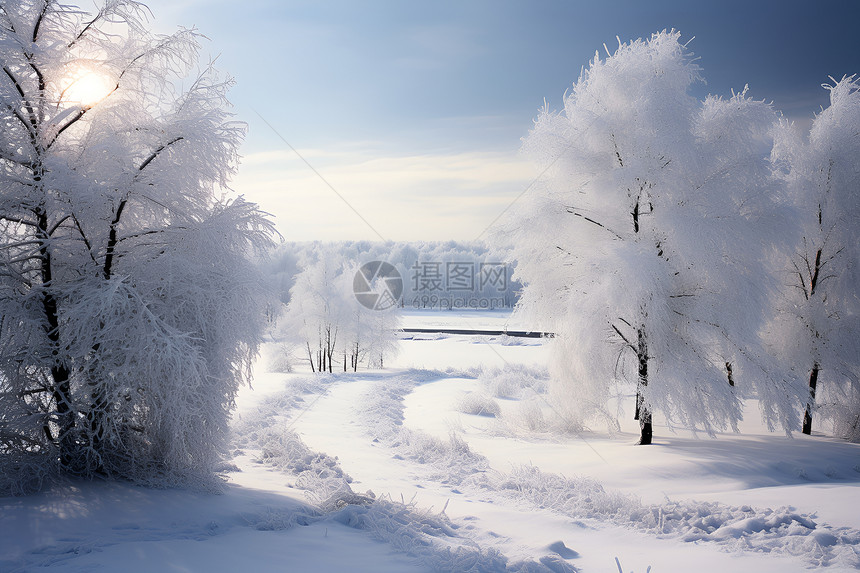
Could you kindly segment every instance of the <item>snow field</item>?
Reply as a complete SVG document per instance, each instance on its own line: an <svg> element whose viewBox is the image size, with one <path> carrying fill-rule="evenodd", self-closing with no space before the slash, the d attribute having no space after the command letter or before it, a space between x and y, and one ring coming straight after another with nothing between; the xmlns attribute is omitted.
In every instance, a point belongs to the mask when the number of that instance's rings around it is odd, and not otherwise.
<svg viewBox="0 0 860 573"><path fill-rule="evenodd" d="M341 470L337 459L311 451L290 427L289 416L282 415L297 401L274 394L257 406L254 414L237 426L237 444L259 447L261 459L272 466L295 476L295 485L305 490L309 499L332 519L370 533L436 571L515 571L524 570L569 572L575 570L556 555L545 555L540 565L533 561L508 564L509 559L496 548L482 548L458 525L452 524L444 512L418 506L414 498L407 502L401 491L398 501L389 493L378 497L370 490L362 494L355 493L353 479ZM348 432L342 441L317 425L332 427L330 415L340 416L344 403L354 403L355 389L378 382L368 375L347 375L336 380L337 398L323 394L305 396L312 409L299 411L296 417L298 428L313 430L313 442L323 445L336 444L350 452L363 449L356 442L365 441L371 451L380 438L354 440L359 435ZM411 457L425 464L441 446L442 442L422 433L414 439L404 436ZM439 378L440 373L407 371L393 381L397 385L408 388L410 380ZM453 449L447 458L450 467L468 467L462 456L469 452ZM391 455L375 456L372 450L364 463L380 467L391 459ZM444 480L441 464L436 463L436 477ZM370 412L375 416L386 416L377 408ZM300 380L296 387L312 388ZM288 396L294 396L294 388L289 388ZM321 411L327 418L319 420ZM382 485L393 485L382 479ZM385 422L377 429L385 430ZM396 420L398 409L392 411ZM346 430L355 424L345 424Z"/></svg>
<svg viewBox="0 0 860 573"><path fill-rule="evenodd" d="M764 431L752 404L741 435L722 434L715 440L673 433L657 419L655 446L634 448L636 424L625 419L615 435L572 427L549 405L541 341L513 346L483 336L401 340L403 350L394 368L353 374L257 373L254 388L239 392L225 493L152 490L114 483L68 484L28 498L3 499L0 505L0 571L107 571L230 571L240 569L267 571L608 571L641 572L681 571L781 573L814 569L838 572L858 570L859 525L856 510L860 481L857 446L820 436L787 438ZM499 413L466 413L470 403L497 404ZM278 344L267 346L258 364L269 364Z"/></svg>
<svg viewBox="0 0 860 573"><path fill-rule="evenodd" d="M488 459L470 448L474 436L462 435L462 421L454 421L458 405L462 406L463 388L476 395L480 383L473 378L452 379L440 372L413 371L378 373L376 381L366 375L349 381L345 379L299 418L297 426L315 448L346 452L340 459L346 468L369 466L355 481L362 487L369 484L374 491L391 491L417 503L440 502L439 495L449 495L446 513L454 516L459 495L465 497L468 504L498 504L564 515L582 521L595 520L605 532L607 522L622 528L626 542L636 529L659 538L719 546L723 549L744 554L744 560L751 560L750 551L803 559L807 566L856 567L856 529L848 528L833 529L787 507L776 510L746 506L735 507L715 502L671 502L644 505L637 496L617 491L606 491L596 479L565 477L544 472L532 465L509 466L507 473L490 467ZM421 401L428 416L437 420L436 433L429 434L404 421L404 403ZM531 370L513 368L527 374L521 388L495 383L495 393L534 398L543 386ZM461 393L459 402L453 398L446 408L431 400L423 400L423 389L457 387L448 397ZM523 557L510 549L512 540L523 533L497 537L496 528L482 534L515 557ZM325 427L333 417L339 420L347 435L325 437ZM486 425L499 421L481 414L468 416ZM493 526L522 522L522 516L494 521ZM396 477L392 463L407 467L405 476ZM450 345L470 346L476 343L449 340ZM778 570L788 564L771 558ZM545 540L538 547L545 550L552 542ZM380 446L390 449L390 454L380 453ZM365 439L355 433L356 428L365 432ZM472 523L484 521L471 515ZM528 438L535 439L534 427ZM385 466L384 478L378 468ZM506 431L510 442L511 426ZM411 344L428 344L422 340Z"/></svg>

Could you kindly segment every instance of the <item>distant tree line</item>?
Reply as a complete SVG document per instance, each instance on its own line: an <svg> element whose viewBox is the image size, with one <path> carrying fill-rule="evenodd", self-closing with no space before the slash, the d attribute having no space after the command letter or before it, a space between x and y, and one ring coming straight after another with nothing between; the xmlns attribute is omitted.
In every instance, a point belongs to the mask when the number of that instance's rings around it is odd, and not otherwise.
<svg viewBox="0 0 860 573"><path fill-rule="evenodd" d="M302 261L319 258L318 252L324 251L359 265L372 261L384 261L396 267L403 280L403 292L400 304L404 309L490 309L513 308L518 301L521 284L512 278L515 266L507 250L494 249L482 242L398 242L346 241L342 242L320 242L284 243L263 265L262 270L274 284L280 300L285 304L290 301L290 291L301 269Z"/></svg>

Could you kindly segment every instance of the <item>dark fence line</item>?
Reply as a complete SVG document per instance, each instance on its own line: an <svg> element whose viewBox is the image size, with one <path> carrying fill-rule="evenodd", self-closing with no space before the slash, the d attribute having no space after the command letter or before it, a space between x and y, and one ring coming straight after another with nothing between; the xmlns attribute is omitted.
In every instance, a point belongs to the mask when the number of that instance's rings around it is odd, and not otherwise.
<svg viewBox="0 0 860 573"><path fill-rule="evenodd" d="M436 334L469 335L476 335L497 336L506 335L511 337L534 338L553 338L555 333L508 330L488 330L466 329L434 328L404 328L400 330L405 333Z"/></svg>

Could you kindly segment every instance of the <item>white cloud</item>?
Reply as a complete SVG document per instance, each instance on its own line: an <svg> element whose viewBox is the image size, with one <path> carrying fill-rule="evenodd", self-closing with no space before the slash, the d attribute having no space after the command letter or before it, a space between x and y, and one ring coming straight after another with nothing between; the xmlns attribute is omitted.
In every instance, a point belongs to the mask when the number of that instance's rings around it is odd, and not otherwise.
<svg viewBox="0 0 860 573"><path fill-rule="evenodd" d="M298 150L320 175L316 173L291 151L271 151L251 154L244 159L233 188L275 215L279 230L289 240L377 239L410 240L476 239L534 178L534 171L530 164L513 152L471 152L429 155L375 156L360 152L327 152L312 149Z"/></svg>

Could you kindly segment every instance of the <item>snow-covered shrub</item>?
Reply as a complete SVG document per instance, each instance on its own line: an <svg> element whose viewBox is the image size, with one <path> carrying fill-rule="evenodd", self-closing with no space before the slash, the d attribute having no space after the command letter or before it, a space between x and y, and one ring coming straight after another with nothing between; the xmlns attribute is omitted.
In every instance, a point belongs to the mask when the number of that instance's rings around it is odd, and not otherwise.
<svg viewBox="0 0 860 573"><path fill-rule="evenodd" d="M469 392L463 396L458 400L457 407L459 411L467 414L491 417L497 417L502 413L498 403L490 397L480 392Z"/></svg>
<svg viewBox="0 0 860 573"><path fill-rule="evenodd" d="M519 402L512 418L511 422L518 426L526 429L532 432L539 432L548 430L549 426L544 416L540 401L532 399Z"/></svg>
<svg viewBox="0 0 860 573"><path fill-rule="evenodd" d="M31 494L40 491L46 484L58 477L59 469L54 459L52 459L49 453L29 452L24 448L14 449L10 447L0 456L0 495L18 496Z"/></svg>
<svg viewBox="0 0 860 573"><path fill-rule="evenodd" d="M531 394L546 394L548 387L548 375L545 369L521 364L508 364L500 368L487 368L481 371L479 380L492 396L505 399L520 399Z"/></svg>
<svg viewBox="0 0 860 573"><path fill-rule="evenodd" d="M165 37L148 31L146 7L134 1L111 0L93 16L65 3L5 1L0 12L0 63L6 72L0 82L2 124L0 168L0 461L9 493L63 469L83 476L110 475L158 485L211 484L237 387L248 379L264 325L267 298L251 256L269 246L273 225L255 205L230 196L227 185L235 169L245 126L232 120L226 95L231 83L209 65L195 73L199 34L187 29Z"/></svg>
<svg viewBox="0 0 860 573"><path fill-rule="evenodd" d="M268 358L267 367L267 371L279 373L289 373L293 371L293 365L295 360L294 353L294 348L290 345L282 343L277 344Z"/></svg>

